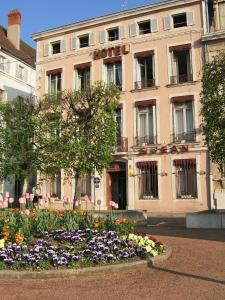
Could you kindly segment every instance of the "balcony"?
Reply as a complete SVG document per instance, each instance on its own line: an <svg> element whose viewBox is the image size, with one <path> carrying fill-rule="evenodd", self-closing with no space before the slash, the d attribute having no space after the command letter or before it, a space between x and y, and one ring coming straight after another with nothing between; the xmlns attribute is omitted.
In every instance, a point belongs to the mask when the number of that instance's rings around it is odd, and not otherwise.
<svg viewBox="0 0 225 300"><path fill-rule="evenodd" d="M139 137L135 137L134 140L134 146L141 146L139 147L143 146L150 145L155 145L157 142L157 137L153 135L148 135L150 136Z"/></svg>
<svg viewBox="0 0 225 300"><path fill-rule="evenodd" d="M173 143L177 143L190 142L195 142L196 140L196 130L192 130L194 131L179 133L174 133L172 136Z"/></svg>
<svg viewBox="0 0 225 300"><path fill-rule="evenodd" d="M147 79L149 80L136 81L135 84L135 89L143 89L151 87L154 87L155 85L155 79Z"/></svg>
<svg viewBox="0 0 225 300"><path fill-rule="evenodd" d="M128 138L126 137L120 137L118 138L117 139L116 152L127 152L128 150Z"/></svg>
<svg viewBox="0 0 225 300"><path fill-rule="evenodd" d="M179 84L187 82L192 82L193 80L193 74L178 74L180 75L172 76L170 78L170 83L173 84Z"/></svg>

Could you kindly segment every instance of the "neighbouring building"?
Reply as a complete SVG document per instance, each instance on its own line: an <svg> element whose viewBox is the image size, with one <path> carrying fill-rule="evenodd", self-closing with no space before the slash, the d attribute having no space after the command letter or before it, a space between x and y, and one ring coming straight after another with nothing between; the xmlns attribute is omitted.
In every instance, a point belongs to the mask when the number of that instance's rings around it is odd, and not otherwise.
<svg viewBox="0 0 225 300"><path fill-rule="evenodd" d="M87 176L81 183L81 189L84 194L92 194L96 200L101 200L101 209L111 209L110 200L118 203L120 209L135 209L153 212L186 212L202 210L210 207L209 168L207 152L201 132L200 103L201 81L203 61L202 42L202 2L198 0L172 0L145 6L62 26L33 34L33 38L37 43L37 90L38 96L67 89L85 89L96 81L113 82L121 86L121 101L117 110L117 118L119 129L117 150L113 162L103 174L98 188L94 188L93 180ZM55 180L42 184L42 193L56 194L60 198L73 195L74 186L63 181L63 171L61 171Z"/></svg>
<svg viewBox="0 0 225 300"><path fill-rule="evenodd" d="M35 69L36 53L35 49L34 49L20 39L21 23L21 14L18 10L14 10L8 13L8 28L0 27L0 101L9 101L19 96L24 97L34 96L35 94L36 73ZM10 192L10 195L17 198L21 192L21 186L14 178L10 178L10 180L5 182L0 185L0 194L6 191Z"/></svg>
<svg viewBox="0 0 225 300"><path fill-rule="evenodd" d="M221 51L225 51L225 0L204 0L202 5L203 13L203 23L204 21L202 40L205 61L212 61L213 57L217 55ZM222 175L218 170L217 164L211 163L210 174L211 172L211 199L212 203L211 207L216 208L225 209L225 165L224 168L224 172Z"/></svg>

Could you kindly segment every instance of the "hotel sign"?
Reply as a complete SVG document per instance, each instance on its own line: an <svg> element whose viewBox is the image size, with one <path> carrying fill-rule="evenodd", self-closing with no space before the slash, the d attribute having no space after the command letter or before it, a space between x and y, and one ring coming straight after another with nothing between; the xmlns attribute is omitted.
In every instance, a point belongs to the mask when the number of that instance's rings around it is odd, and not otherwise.
<svg viewBox="0 0 225 300"><path fill-rule="evenodd" d="M178 146L174 145L171 147L166 146L158 147L148 148L144 147L139 149L139 153L142 154L155 154L172 153L179 153L188 152L189 150L189 149L188 145L184 145Z"/></svg>
<svg viewBox="0 0 225 300"><path fill-rule="evenodd" d="M93 59L95 60L108 58L117 57L119 56L128 54L130 52L129 50L129 46L127 45L120 45L122 46L118 46L107 48L106 48L99 50L95 50L93 55Z"/></svg>

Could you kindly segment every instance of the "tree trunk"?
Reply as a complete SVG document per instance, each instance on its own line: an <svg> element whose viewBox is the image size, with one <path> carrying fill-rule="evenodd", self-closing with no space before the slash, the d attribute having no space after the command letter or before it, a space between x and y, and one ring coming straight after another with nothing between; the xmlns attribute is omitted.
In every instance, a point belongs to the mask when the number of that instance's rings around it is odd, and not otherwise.
<svg viewBox="0 0 225 300"><path fill-rule="evenodd" d="M76 204L75 206L75 202L77 199L77 191L78 183L80 176L81 175L77 172L75 172L75 188L74 193L73 206L73 210L75 210Z"/></svg>

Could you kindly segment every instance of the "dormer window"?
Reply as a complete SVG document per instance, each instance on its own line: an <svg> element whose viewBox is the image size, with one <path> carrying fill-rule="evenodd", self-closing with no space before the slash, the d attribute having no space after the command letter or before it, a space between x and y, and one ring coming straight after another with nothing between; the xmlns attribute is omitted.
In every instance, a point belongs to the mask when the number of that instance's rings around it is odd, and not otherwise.
<svg viewBox="0 0 225 300"><path fill-rule="evenodd" d="M180 14L174 15L172 16L173 20L173 27L176 28L187 26L187 17L186 13L182 13Z"/></svg>
<svg viewBox="0 0 225 300"><path fill-rule="evenodd" d="M79 48L82 48L89 47L89 35L88 34L86 35L80 36L79 39Z"/></svg>
<svg viewBox="0 0 225 300"><path fill-rule="evenodd" d="M145 21L141 22L138 23L139 35L142 35L151 33L151 24L150 20Z"/></svg>
<svg viewBox="0 0 225 300"><path fill-rule="evenodd" d="M61 52L61 50L60 41L55 41L57 42L51 43L52 50L52 54L56 54Z"/></svg>
<svg viewBox="0 0 225 300"><path fill-rule="evenodd" d="M109 29L107 30L108 36L108 41L114 41L119 40L119 29L118 27L116 28Z"/></svg>

